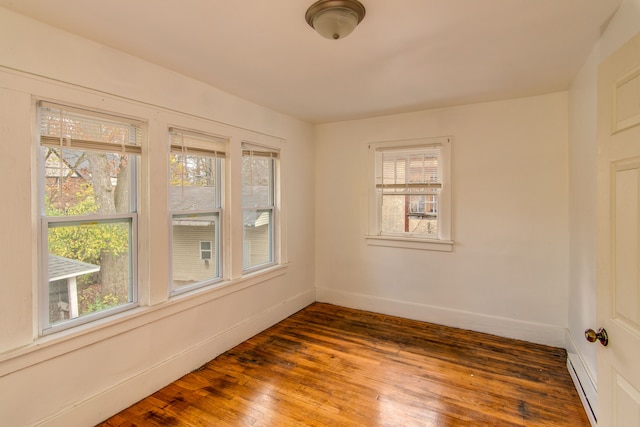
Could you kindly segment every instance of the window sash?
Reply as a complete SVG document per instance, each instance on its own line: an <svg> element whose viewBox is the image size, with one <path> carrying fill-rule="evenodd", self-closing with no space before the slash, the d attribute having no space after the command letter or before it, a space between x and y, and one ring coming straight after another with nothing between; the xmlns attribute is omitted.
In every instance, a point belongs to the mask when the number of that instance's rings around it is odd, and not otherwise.
<svg viewBox="0 0 640 427"><path fill-rule="evenodd" d="M45 146L41 151L40 158L42 178L40 199L42 216L46 216L45 198L50 186L47 182L48 179L58 179L56 186L59 186L61 182L70 177L77 178L82 177L75 173L69 174L72 170L70 166L66 161L65 151L70 150L81 152L93 151L80 148L55 147L51 148ZM134 154L126 154L130 171L128 175L129 183L127 202L128 206L127 212L136 212L138 207L137 196L137 185L138 177L137 173L139 156ZM50 149L52 153L57 156L57 161L61 164L53 166L48 165L45 159L45 149ZM100 150L95 152L118 156L123 155L120 152L111 150ZM62 214L58 216L82 216L80 215L70 215ZM64 192L60 190L60 196L65 196ZM97 213L90 213L89 215L100 215ZM64 172L69 176L61 176Z"/></svg>
<svg viewBox="0 0 640 427"><path fill-rule="evenodd" d="M172 267L170 287L172 295L179 294L216 283L222 280L223 274L223 254L221 253L222 231L222 213L220 209L215 210L192 212L173 212L171 216L171 247ZM205 240L201 239L197 240L199 245L198 250L198 260L192 259L189 261L199 263L204 261L213 263L215 270L213 274L201 280L193 280L190 284L180 285L176 285L176 277L175 264L177 253L175 230L175 221L181 221L186 222L185 226L198 226L197 222L210 217L212 220L213 224L204 224L201 226L213 225L213 236L208 236L212 240ZM202 258L203 252L209 252L210 258ZM210 243L209 249L203 249L203 243Z"/></svg>
<svg viewBox="0 0 640 427"><path fill-rule="evenodd" d="M254 204L247 205L248 200L244 200L246 195L243 187L243 195L242 208L269 208L275 206L275 200L276 196L275 192L276 182L276 157L264 156L258 156L260 159L265 158L269 159L267 175L268 182L268 186L260 186L260 188L267 187L265 197L261 197L257 203L255 199L253 191L257 191L255 187L254 176L253 162L254 152L248 151L243 156L243 158L250 158L249 183L249 191L251 196L246 198L252 200L249 202Z"/></svg>
<svg viewBox="0 0 640 427"><path fill-rule="evenodd" d="M208 185L191 181L194 176L183 173L179 176L180 183L172 183L173 175L173 170L169 164L170 181L168 186L169 190L169 200L170 212L186 212L209 211L213 209L221 209L224 197L223 192L224 185L223 178L224 159L194 155L170 154L170 161L175 156L183 156L176 158L176 162L185 163L189 162L189 157L198 157L201 159L211 159L215 169L212 174L213 185Z"/></svg>
<svg viewBox="0 0 640 427"><path fill-rule="evenodd" d="M43 273L41 278L40 295L40 334L44 336L110 316L138 306L137 267L137 213L126 213L124 214L66 217L41 217L41 264L40 269ZM49 296L50 289L49 254L49 233L52 228L63 227L122 224L129 223L128 241L129 275L128 291L129 301L113 307L54 323L50 323L49 309L50 305Z"/></svg>

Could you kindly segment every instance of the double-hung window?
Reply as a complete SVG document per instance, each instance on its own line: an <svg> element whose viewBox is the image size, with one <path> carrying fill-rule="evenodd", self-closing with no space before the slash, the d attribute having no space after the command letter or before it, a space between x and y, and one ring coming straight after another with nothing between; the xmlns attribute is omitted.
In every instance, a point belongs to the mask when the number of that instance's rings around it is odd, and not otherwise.
<svg viewBox="0 0 640 427"><path fill-rule="evenodd" d="M422 246L427 249L451 250L451 216L450 175L449 167L450 159L450 138L436 138L432 139L377 143L369 144L370 176L369 183L370 187L369 240L371 244L390 246L402 246L401 241L411 242L408 247L418 248L420 243L430 243L432 247Z"/></svg>
<svg viewBox="0 0 640 427"><path fill-rule="evenodd" d="M170 154L169 169L170 175L169 200L171 216L172 292L182 292L211 284L222 279L221 224L223 201L223 183L226 140L215 136L173 128L170 131Z"/></svg>
<svg viewBox="0 0 640 427"><path fill-rule="evenodd" d="M279 151L274 149L247 143L242 144L242 196L243 218L243 272L251 271L266 267L276 262L275 232L277 163L279 156Z"/></svg>
<svg viewBox="0 0 640 427"><path fill-rule="evenodd" d="M44 334L82 323L133 307L137 300L137 170L143 137L143 123L131 119L41 101L38 106L40 145L40 167L41 245L40 330Z"/></svg>

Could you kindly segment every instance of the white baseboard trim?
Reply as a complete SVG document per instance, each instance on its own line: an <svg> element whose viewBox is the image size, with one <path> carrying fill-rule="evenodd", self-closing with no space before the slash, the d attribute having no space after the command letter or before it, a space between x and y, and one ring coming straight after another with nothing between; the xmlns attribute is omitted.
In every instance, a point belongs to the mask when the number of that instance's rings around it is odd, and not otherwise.
<svg viewBox="0 0 640 427"><path fill-rule="evenodd" d="M492 334L494 335L557 347L565 348L566 342L566 329L561 327L541 323L529 322L477 313L451 309L404 301L383 298L367 295L324 288L316 288L316 301L323 302L358 309L396 316L448 326Z"/></svg>
<svg viewBox="0 0 640 427"><path fill-rule="evenodd" d="M98 394L65 408L36 424L39 427L65 427L94 425L158 390L211 360L231 348L259 333L314 302L315 290L312 289L273 306L250 318L175 355L171 358L153 366Z"/></svg>
<svg viewBox="0 0 640 427"><path fill-rule="evenodd" d="M592 376L586 366L569 331L567 331L566 343L566 347L568 355L567 362L567 367L584 408L592 427L596 427L597 423L597 388Z"/></svg>

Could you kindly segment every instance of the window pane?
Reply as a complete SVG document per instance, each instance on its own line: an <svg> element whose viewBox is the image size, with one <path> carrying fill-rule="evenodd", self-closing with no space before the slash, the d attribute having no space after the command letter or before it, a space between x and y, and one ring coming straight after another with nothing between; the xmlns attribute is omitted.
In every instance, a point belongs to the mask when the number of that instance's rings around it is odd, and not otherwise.
<svg viewBox="0 0 640 427"><path fill-rule="evenodd" d="M219 175L217 170L222 160L211 157L179 154L170 154L170 211L188 211L193 210L204 211L220 208L220 197L217 192L217 179Z"/></svg>
<svg viewBox="0 0 640 427"><path fill-rule="evenodd" d="M98 312L134 301L130 247L132 243L132 219L126 218L121 220L113 220L97 222L49 223L48 230L48 288L49 326L62 321Z"/></svg>
<svg viewBox="0 0 640 427"><path fill-rule="evenodd" d="M441 182L441 171L439 167L440 147L420 147L409 149L391 149L381 150L376 152L376 170L377 184L406 184L429 183L437 183Z"/></svg>
<svg viewBox="0 0 640 427"><path fill-rule="evenodd" d="M244 208L253 207L265 207L273 205L273 167L275 160L268 157L261 157L249 155L244 155L242 159L242 203Z"/></svg>
<svg viewBox="0 0 640 427"><path fill-rule="evenodd" d="M411 233L433 235L437 235L438 220L437 219L437 195L404 195L386 194L382 195L381 218L381 231L384 233Z"/></svg>
<svg viewBox="0 0 640 427"><path fill-rule="evenodd" d="M140 146L142 139L142 129L138 124L130 123L127 119L110 115L49 104L39 108L40 116L40 135L58 138L62 138L64 144L68 139L75 140L101 142L117 144L135 145Z"/></svg>
<svg viewBox="0 0 640 427"><path fill-rule="evenodd" d="M219 258L218 213L209 213L205 214L188 214L174 215L172 223L172 246L173 288L177 289L207 281L220 277L219 266Z"/></svg>
<svg viewBox="0 0 640 427"><path fill-rule="evenodd" d="M273 214L271 210L263 209L259 210L255 209L244 209L243 212L244 225L243 230L243 269L248 269L273 262L273 228L272 226Z"/></svg>
<svg viewBox="0 0 640 427"><path fill-rule="evenodd" d="M45 181L44 207L46 216L75 216L95 214L105 215L117 213L127 213L135 211L132 201L131 187L135 176L135 156L121 153L42 147L44 159Z"/></svg>

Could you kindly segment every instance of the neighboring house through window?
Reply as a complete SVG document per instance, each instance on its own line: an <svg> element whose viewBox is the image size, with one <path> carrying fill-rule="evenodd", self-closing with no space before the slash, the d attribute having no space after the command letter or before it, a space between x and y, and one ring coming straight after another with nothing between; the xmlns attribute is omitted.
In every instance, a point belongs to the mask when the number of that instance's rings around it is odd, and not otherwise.
<svg viewBox="0 0 640 427"><path fill-rule="evenodd" d="M243 271L250 271L266 267L276 262L275 234L276 196L276 170L279 154L278 150L262 146L247 143L243 143L242 150L242 195L243 217Z"/></svg>
<svg viewBox="0 0 640 427"><path fill-rule="evenodd" d="M42 228L40 331L45 334L133 307L137 299L137 262L136 258L137 238L137 167L143 136L142 123L131 119L41 101L38 106L40 145L40 197Z"/></svg>
<svg viewBox="0 0 640 427"><path fill-rule="evenodd" d="M450 170L450 138L435 138L431 139L373 143L369 144L369 233L368 238L369 244L376 245L407 247L448 251L452 249L451 234L451 193Z"/></svg>
<svg viewBox="0 0 640 427"><path fill-rule="evenodd" d="M171 228L172 278L171 288L173 292L180 292L211 284L222 279L221 224L222 212L224 163L226 139L202 133L172 128L170 132L170 155L169 168L170 174L169 199L172 222Z"/></svg>

